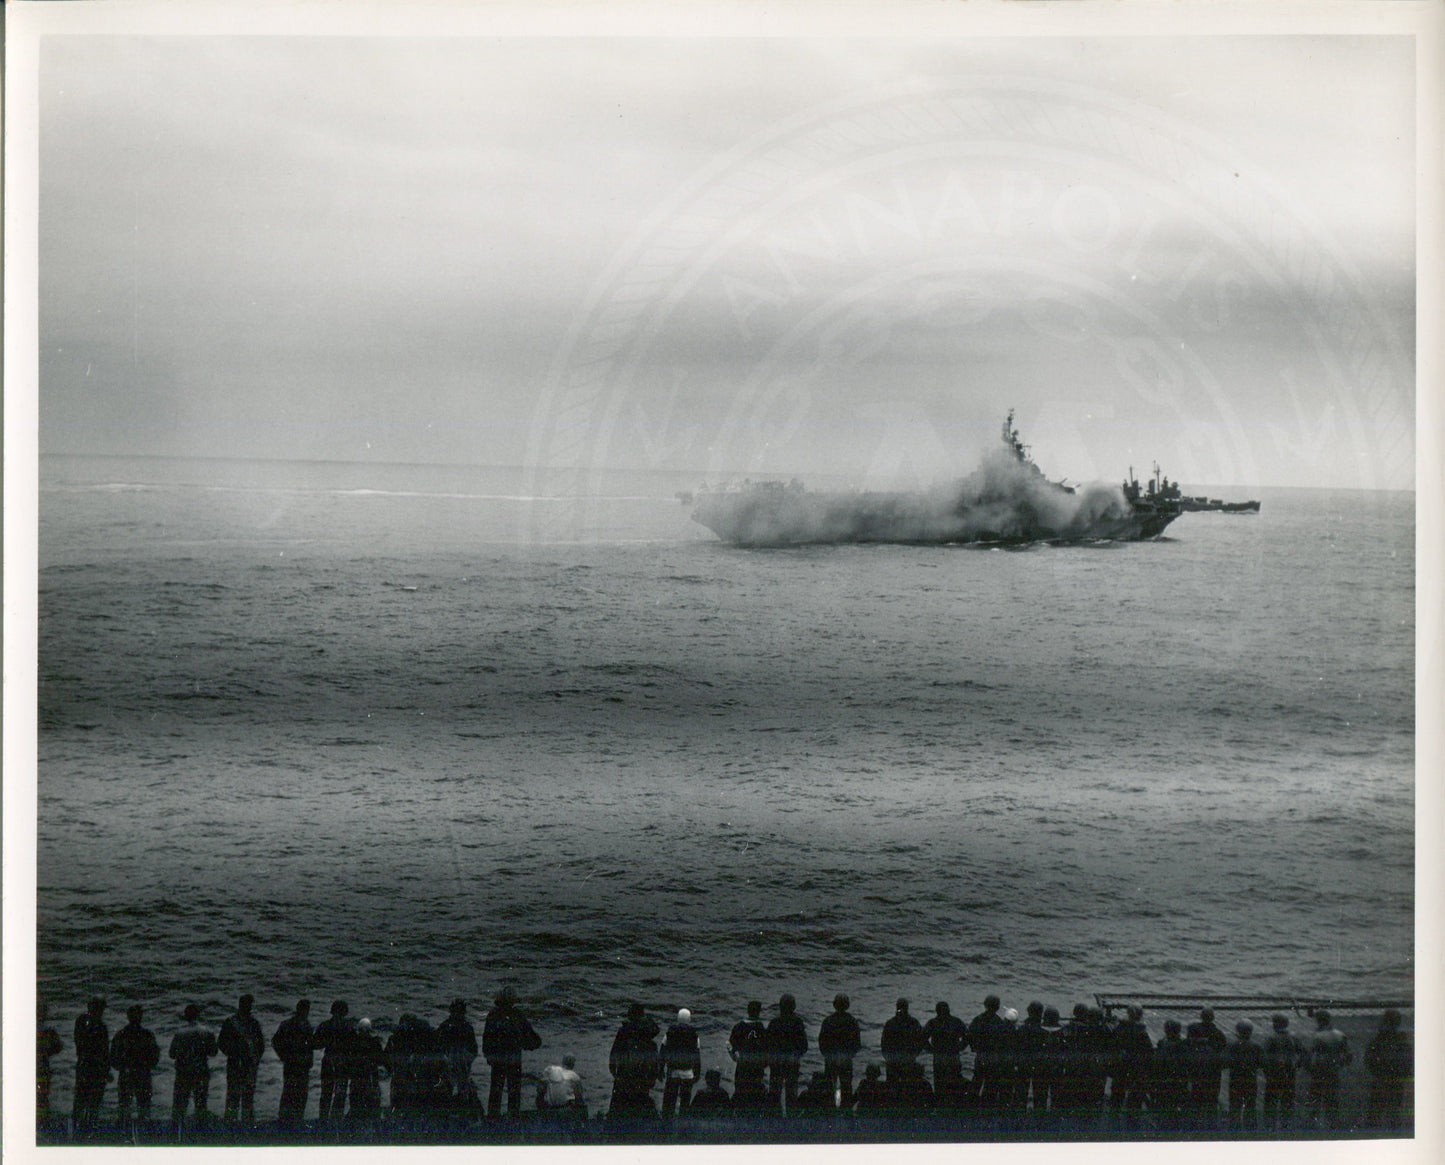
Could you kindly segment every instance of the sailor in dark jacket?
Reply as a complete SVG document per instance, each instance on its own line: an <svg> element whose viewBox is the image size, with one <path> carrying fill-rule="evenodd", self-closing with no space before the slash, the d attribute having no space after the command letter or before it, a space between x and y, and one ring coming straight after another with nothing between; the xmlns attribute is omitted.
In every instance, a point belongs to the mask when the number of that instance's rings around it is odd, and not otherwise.
<svg viewBox="0 0 1445 1165"><path fill-rule="evenodd" d="M1179 1130L1186 1124L1189 1093L1189 1051L1182 1037L1182 1025L1175 1019L1165 1021L1163 1035L1155 1047L1151 1065L1151 1076L1149 1088L1150 1104L1158 1127L1163 1131Z"/></svg>
<svg viewBox="0 0 1445 1165"><path fill-rule="evenodd" d="M380 1038L373 1033L370 1018L363 1017L352 1031L348 1059L350 1106L348 1117L350 1123L364 1126L377 1123L380 1115L381 1099L379 1077L384 1058L384 1051Z"/></svg>
<svg viewBox="0 0 1445 1165"><path fill-rule="evenodd" d="M472 1096L471 1069L478 1052L475 1030L466 1017L466 1001L457 997L449 1006L449 1017L437 1026L435 1033L436 1044L445 1060L452 1101L459 1106L467 1104Z"/></svg>
<svg viewBox="0 0 1445 1165"><path fill-rule="evenodd" d="M1040 1029L1042 1039L1033 1079L1033 1110L1035 1123L1048 1127L1056 1126L1067 1102L1066 1067L1067 1051L1065 1046L1066 1034L1057 1008L1050 1006L1044 1008Z"/></svg>
<svg viewBox="0 0 1445 1165"><path fill-rule="evenodd" d="M890 1095L889 1090L882 1080L882 1070L878 1064L868 1064L865 1069L864 1076L855 1093L856 1111L859 1116L867 1116L881 1114L890 1107Z"/></svg>
<svg viewBox="0 0 1445 1165"><path fill-rule="evenodd" d="M1005 1024L1000 1041L1000 1108L1005 1112L1007 1121L1014 1122L1023 1115L1024 1105L1019 1083L1022 1078L1021 1067L1021 1047L1018 1036L1018 1011L1013 1008L1005 1008L1000 1012Z"/></svg>
<svg viewBox="0 0 1445 1165"><path fill-rule="evenodd" d="M1238 1022L1236 1026L1237 1039L1226 1047L1225 1060L1229 1075L1228 1085L1229 1117L1229 1128L1240 1131L1252 1131L1258 1126L1257 1113L1258 1077L1264 1063L1262 1046L1253 1041L1253 1024L1247 1019Z"/></svg>
<svg viewBox="0 0 1445 1165"><path fill-rule="evenodd" d="M1364 1063L1370 1075L1366 1120L1367 1125L1375 1128L1398 1129L1407 1127L1407 1102L1413 1091L1414 1060L1412 1040L1408 1034L1400 1030L1402 1018L1399 1010L1389 1009L1383 1013L1377 1032L1370 1040L1364 1055Z"/></svg>
<svg viewBox="0 0 1445 1165"><path fill-rule="evenodd" d="M330 1017L315 1028L312 1038L313 1047L323 1052L320 1073L321 1081L319 1119L323 1126L334 1120L338 1120L345 1113L349 1084L349 1068L350 1036L355 1025L349 1016L349 1006L345 1001L337 1000L332 1003Z"/></svg>
<svg viewBox="0 0 1445 1165"><path fill-rule="evenodd" d="M1072 1017L1062 1028L1061 1102L1060 1108L1063 1119L1076 1127L1091 1128L1097 1123L1103 1098L1105 1081L1107 1077L1108 1033L1099 1015L1087 1005L1077 1004Z"/></svg>
<svg viewBox="0 0 1445 1165"><path fill-rule="evenodd" d="M430 1026L413 1014L408 1013L401 1016L386 1045L386 1060L391 1076L390 1102L392 1110L399 1113L422 1107L429 1098L432 1082L428 1068L432 1060L434 1034Z"/></svg>
<svg viewBox="0 0 1445 1165"><path fill-rule="evenodd" d="M661 1066L655 1041L660 1029L639 1002L629 1006L627 1018L616 1033L609 1055L609 1068L614 1080L608 1118L656 1117L657 1113L650 1096L650 1090L660 1074Z"/></svg>
<svg viewBox="0 0 1445 1165"><path fill-rule="evenodd" d="M833 1099L834 1091L825 1072L813 1072L809 1081L798 1094L796 1102L796 1111L801 1114L807 1114L817 1117L825 1116L833 1110Z"/></svg>
<svg viewBox="0 0 1445 1165"><path fill-rule="evenodd" d="M917 1019L909 1014L909 1000L900 997L896 1002L895 1014L883 1026L880 1043L880 1048L886 1065L886 1080L891 1087L902 1077L910 1076L917 1065L917 1057L928 1047L922 1026Z"/></svg>
<svg viewBox="0 0 1445 1165"><path fill-rule="evenodd" d="M961 1053L968 1045L968 1026L964 1021L951 1014L949 1003L940 1001L936 1005L934 1017L923 1026L923 1033L932 1057L935 1092L940 1104L959 1099L962 1089L962 1074Z"/></svg>
<svg viewBox="0 0 1445 1165"><path fill-rule="evenodd" d="M1316 1027L1308 1045L1309 1101L1312 1119L1328 1129L1338 1125L1341 1077L1344 1067L1353 1061L1353 1056L1345 1034L1334 1027L1328 1011L1318 1009L1315 1013Z"/></svg>
<svg viewBox="0 0 1445 1165"><path fill-rule="evenodd" d="M765 1076L768 1064L767 1030L761 1019L761 1002L754 999L747 1004L747 1018L733 1026L728 1041L728 1053L735 1062L733 1105L740 1109L764 1107L766 1099Z"/></svg>
<svg viewBox="0 0 1445 1165"><path fill-rule="evenodd" d="M1015 1036L1017 1063L1014 1108L1021 1114L1027 1113L1031 1097L1033 1102L1032 1117L1035 1125L1044 1112L1044 1087L1042 1083L1047 1035L1043 1024L1045 1009L1041 1002L1034 1001L1028 1004L1026 1016L1018 1027Z"/></svg>
<svg viewBox="0 0 1445 1165"><path fill-rule="evenodd" d="M505 987L496 997L494 1006L484 1022L482 1052L491 1069L488 1105L488 1115L493 1118L501 1116L502 1097L504 1089L508 1098L508 1111L514 1117L520 1113L521 1097L522 1053L540 1048L543 1042L516 1004L516 996L512 987Z"/></svg>
<svg viewBox="0 0 1445 1165"><path fill-rule="evenodd" d="M75 1081L72 1118L75 1132L85 1132L97 1124L104 1091L110 1076L110 1046L109 1031L102 1019L106 1005L105 998L95 997L88 1002L87 1010L78 1017L74 1026L74 1043L76 1054Z"/></svg>
<svg viewBox="0 0 1445 1165"><path fill-rule="evenodd" d="M1087 1059L1087 1089L1086 1094L1087 1112L1095 1117L1102 1115L1104 1111L1106 1084L1111 1070L1113 1053L1112 1033L1101 1009L1097 1007L1087 1007L1087 1026L1090 1042L1090 1053Z"/></svg>
<svg viewBox="0 0 1445 1165"><path fill-rule="evenodd" d="M1111 1114L1119 1128L1136 1128L1148 1091L1153 1043L1143 1022L1143 1008L1136 1005L1128 1005L1127 1018L1110 1033L1111 1051L1111 1078L1109 1104Z"/></svg>
<svg viewBox="0 0 1445 1165"><path fill-rule="evenodd" d="M921 1113L933 1108L935 1100L934 1092L925 1077L922 1066L916 1063L905 1071L900 1071L894 1079L887 1082L891 1105L898 1111L905 1113Z"/></svg>
<svg viewBox="0 0 1445 1165"><path fill-rule="evenodd" d="M1211 1128L1217 1123L1224 1059L1228 1041L1223 1032L1215 1025L1213 1009L1207 1007L1200 1010L1200 1020L1188 1025L1185 1034L1190 1064L1190 1104L1193 1122L1197 1128Z"/></svg>
<svg viewBox="0 0 1445 1165"><path fill-rule="evenodd" d="M733 1109L732 1099L721 1086L721 1072L716 1069L708 1069L704 1075L704 1089L694 1096L690 1104L689 1111L694 1116L724 1115Z"/></svg>
<svg viewBox="0 0 1445 1165"><path fill-rule="evenodd" d="M661 1113L666 1118L672 1116L675 1110L680 1116L687 1113L693 1090L702 1072L698 1033L691 1023L691 1012L685 1008L678 1010L676 1022L669 1026L661 1051L665 1081Z"/></svg>
<svg viewBox="0 0 1445 1165"><path fill-rule="evenodd" d="M851 1110L853 1101L852 1093L853 1059L861 1049L861 1035L858 1023L849 1013L850 1001L846 994L837 994L834 1000L834 1011L822 1021L818 1035L818 1049L823 1058L825 1075L830 1091L836 1090L841 1108Z"/></svg>
<svg viewBox="0 0 1445 1165"><path fill-rule="evenodd" d="M968 1028L968 1040L975 1056L971 1093L985 1110L1000 1111L1009 1099L1010 1086L1005 1074L1007 1050L1005 1046L1008 1036L1007 1025L999 1013L1001 1001L997 995L989 994L984 1001L984 1010L971 1021Z"/></svg>
<svg viewBox="0 0 1445 1165"><path fill-rule="evenodd" d="M152 1073L160 1061L160 1050L154 1034L142 1026L143 1010L138 1004L127 1008L127 1024L117 1032L111 1042L110 1060L118 1076L118 1119L122 1128L130 1128L132 1120L131 1103L135 1105L134 1122L142 1127L148 1122L153 1092Z"/></svg>
<svg viewBox="0 0 1445 1165"><path fill-rule="evenodd" d="M1297 1071L1304 1059L1304 1050L1298 1039L1289 1030L1289 1017L1276 1013L1272 1018L1272 1034L1265 1040L1262 1048L1264 1077L1263 1120L1268 1131L1278 1131L1290 1128L1293 1123Z"/></svg>
<svg viewBox="0 0 1445 1165"><path fill-rule="evenodd" d="M313 1031L309 1021L309 1000L301 999L297 1003L293 1014L281 1023L272 1039L272 1046L282 1064L282 1089L278 1115L278 1124L282 1129L293 1130L302 1127L309 1089L309 1076L313 1061Z"/></svg>
<svg viewBox="0 0 1445 1165"><path fill-rule="evenodd" d="M52 1074L51 1059L62 1050L62 1042L57 1032L48 1022L48 1006L44 1000L37 1002L36 1047L36 1126L38 1130L47 1127L50 1117L50 1098Z"/></svg>
<svg viewBox="0 0 1445 1165"><path fill-rule="evenodd" d="M215 1032L201 1022L201 1008L192 1002L185 1007L183 1017L186 1025L172 1037L168 1053L175 1066L171 1117L172 1128L179 1134L188 1108L193 1105L197 1125L203 1125L209 1121L208 1109L210 1060L219 1051Z"/></svg>
<svg viewBox="0 0 1445 1165"><path fill-rule="evenodd" d="M771 1104L775 1111L791 1113L795 1105L801 1060L808 1049L808 1039L803 1022L796 1014L796 1001L791 993L784 993L779 1000L779 1015L768 1024L769 1084Z"/></svg>
<svg viewBox="0 0 1445 1165"><path fill-rule="evenodd" d="M252 1013L253 995L245 994L239 998L237 1011L222 1023L217 1043L226 1060L226 1087L224 1115L228 1123L254 1124L254 1101L258 1065L266 1045L260 1025Z"/></svg>

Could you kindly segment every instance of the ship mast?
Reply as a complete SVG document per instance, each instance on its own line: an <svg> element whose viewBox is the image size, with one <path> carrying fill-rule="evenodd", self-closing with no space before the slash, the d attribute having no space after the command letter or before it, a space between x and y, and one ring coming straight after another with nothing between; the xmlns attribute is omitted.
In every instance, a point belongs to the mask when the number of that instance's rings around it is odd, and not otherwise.
<svg viewBox="0 0 1445 1165"><path fill-rule="evenodd" d="M1002 438L1003 442L1020 462L1027 464L1029 460L1027 446L1023 444L1013 423L1014 417L1014 409L1009 409L1002 430Z"/></svg>

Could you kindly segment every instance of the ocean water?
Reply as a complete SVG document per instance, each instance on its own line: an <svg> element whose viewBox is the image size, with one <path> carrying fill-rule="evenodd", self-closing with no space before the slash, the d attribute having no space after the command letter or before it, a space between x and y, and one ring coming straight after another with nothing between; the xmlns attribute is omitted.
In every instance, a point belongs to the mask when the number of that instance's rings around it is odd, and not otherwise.
<svg viewBox="0 0 1445 1165"><path fill-rule="evenodd" d="M322 1015L334 997L383 1026L407 1010L437 1021L455 994L469 998L476 1022L501 984L514 985L545 1042L534 1067L573 1051L596 1099L607 1095L606 1048L627 1003L694 1010L707 1066L727 1067L725 1035L748 999L793 991L811 1031L844 989L872 1047L897 995L971 1016L989 990L1019 1008L1035 997L1064 1008L1099 991L1270 993L1373 997L1413 990L1414 506L1411 494L1264 490L1260 515L1185 514L1155 543L1013 549L853 546L751 552L718 544L673 496L694 481L648 474L592 475L587 497L553 496L519 472L382 466L47 458L40 467L38 985L64 1038L55 1103L67 1107L71 1024L91 992L110 998L112 1030L135 1000L164 1043L192 999L216 1022L249 990L268 1034L303 994ZM267 1055L259 1105L274 1110L280 1067Z"/></svg>

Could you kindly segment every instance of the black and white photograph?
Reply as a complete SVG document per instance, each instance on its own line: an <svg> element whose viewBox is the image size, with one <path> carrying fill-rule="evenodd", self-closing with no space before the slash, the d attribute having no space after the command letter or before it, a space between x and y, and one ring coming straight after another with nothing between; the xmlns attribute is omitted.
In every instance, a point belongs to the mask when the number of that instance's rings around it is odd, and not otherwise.
<svg viewBox="0 0 1445 1165"><path fill-rule="evenodd" d="M6 1147L246 1148L848 1146L1199 1145L1245 1153L1339 1140L1399 1162L1440 1143L1438 1105L1415 1105L1417 1064L1438 1072L1436 1025L1439 788L1439 516L1438 245L1440 4L1145 4L536 6L141 5L30 0L7 12L5 510ZM33 1125L25 1022L37 1014Z"/></svg>

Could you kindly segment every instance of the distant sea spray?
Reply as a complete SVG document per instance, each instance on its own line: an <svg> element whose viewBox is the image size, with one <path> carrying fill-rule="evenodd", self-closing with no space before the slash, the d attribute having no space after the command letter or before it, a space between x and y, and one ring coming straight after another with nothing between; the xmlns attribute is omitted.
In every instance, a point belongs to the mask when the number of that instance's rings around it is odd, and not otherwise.
<svg viewBox="0 0 1445 1165"><path fill-rule="evenodd" d="M773 485L701 493L693 517L728 540L749 546L859 542L907 542L1075 540L1113 537L1118 523L1130 517L1130 506L1120 487L1098 482L1074 492L1046 479L1031 463L1022 462L1005 450L988 452L979 468L963 478L916 492L811 493L796 485Z"/></svg>

